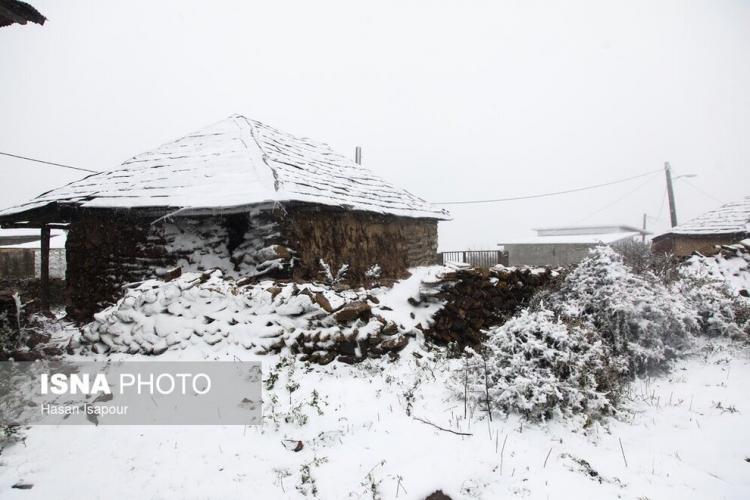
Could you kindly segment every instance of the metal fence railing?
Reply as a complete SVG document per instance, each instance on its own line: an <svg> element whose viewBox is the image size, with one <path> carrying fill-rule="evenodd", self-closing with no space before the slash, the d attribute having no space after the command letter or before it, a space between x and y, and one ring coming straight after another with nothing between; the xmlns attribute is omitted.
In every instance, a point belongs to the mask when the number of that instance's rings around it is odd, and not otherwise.
<svg viewBox="0 0 750 500"><path fill-rule="evenodd" d="M438 253L438 263L443 264L450 262L460 262L468 264L475 267L481 267L488 268L499 264L508 266L508 252L501 250L466 250L464 251L450 251Z"/></svg>

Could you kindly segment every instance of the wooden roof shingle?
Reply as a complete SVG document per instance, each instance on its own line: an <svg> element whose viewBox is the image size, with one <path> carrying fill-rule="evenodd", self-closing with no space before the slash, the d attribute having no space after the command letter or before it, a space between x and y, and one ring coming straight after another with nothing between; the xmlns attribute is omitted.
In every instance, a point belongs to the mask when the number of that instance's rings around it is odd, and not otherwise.
<svg viewBox="0 0 750 500"><path fill-rule="evenodd" d="M747 196L741 200L725 204L714 210L705 213L695 218L671 228L670 230L654 238L655 239L661 238L670 235L688 235L707 236L717 234L727 234L750 233L750 196Z"/></svg>
<svg viewBox="0 0 750 500"><path fill-rule="evenodd" d="M116 169L90 175L17 206L0 211L0 217L5 218L50 205L96 208L162 208L187 213L203 211L227 211L270 202L304 202L399 216L447 220L451 215L420 198L385 181L370 170L335 152L323 143L291 135L240 115L234 115L222 121L129 159Z"/></svg>

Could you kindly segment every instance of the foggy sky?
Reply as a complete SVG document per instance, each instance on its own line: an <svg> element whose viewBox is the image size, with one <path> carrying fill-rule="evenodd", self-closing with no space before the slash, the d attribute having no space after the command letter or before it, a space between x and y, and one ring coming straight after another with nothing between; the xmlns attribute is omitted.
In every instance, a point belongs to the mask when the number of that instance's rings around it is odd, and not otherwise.
<svg viewBox="0 0 750 500"><path fill-rule="evenodd" d="M432 202L519 196L596 184L655 170L669 160L677 174L698 174L696 178L676 180L678 217L682 221L750 193L750 1L627 1L557 2L513 1L241 2L28 0L49 18L46 25L0 27L0 150L101 171L112 168L128 158L237 112L289 132L322 140L348 156L361 144L365 164L387 179ZM663 174L585 193L516 202L450 207L455 221L440 224L441 249L492 248L499 242L531 234L531 228L572 224L622 223L640 226L643 212L650 214L649 229L658 232L668 227ZM81 177L82 173L0 157L0 203L4 208Z"/></svg>

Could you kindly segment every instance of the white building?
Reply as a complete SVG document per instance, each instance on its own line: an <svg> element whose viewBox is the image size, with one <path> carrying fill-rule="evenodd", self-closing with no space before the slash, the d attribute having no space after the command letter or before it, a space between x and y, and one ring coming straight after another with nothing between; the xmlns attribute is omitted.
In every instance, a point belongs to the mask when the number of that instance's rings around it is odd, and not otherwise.
<svg viewBox="0 0 750 500"><path fill-rule="evenodd" d="M624 225L601 225L597 226L575 226L534 229L538 235L534 237L505 242L499 244L508 254L509 265L514 266L526 265L537 266L566 266L576 264L588 255L589 250L596 245L605 244L610 245L629 240L642 239L649 233L635 227Z"/></svg>

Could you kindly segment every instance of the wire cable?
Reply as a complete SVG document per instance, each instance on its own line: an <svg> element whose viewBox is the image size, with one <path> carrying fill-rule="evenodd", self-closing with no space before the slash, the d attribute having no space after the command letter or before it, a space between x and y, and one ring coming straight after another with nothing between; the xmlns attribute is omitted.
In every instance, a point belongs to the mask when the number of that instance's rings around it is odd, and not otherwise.
<svg viewBox="0 0 750 500"><path fill-rule="evenodd" d="M604 206L597 210L591 213L579 221L577 222L579 223L583 222L598 214L611 207L615 205L624 199L628 197L640 189L653 180L653 177L659 172L653 172L651 176L631 190L625 193L625 194Z"/></svg>
<svg viewBox="0 0 750 500"><path fill-rule="evenodd" d="M682 180L683 180L697 191L707 197L723 205L725 202L713 196L697 186L688 180L683 178Z"/></svg>
<svg viewBox="0 0 750 500"><path fill-rule="evenodd" d="M0 155L2 155L15 158L49 165L81 171L92 173L100 173L100 172L83 168L52 162L47 161L13 154L4 152L0 152Z"/></svg>
<svg viewBox="0 0 750 500"><path fill-rule="evenodd" d="M653 220L657 221L661 221L662 214L665 206L666 198L667 200L668 191L666 187L665 186L664 192L659 208L658 213L655 219Z"/></svg>
<svg viewBox="0 0 750 500"><path fill-rule="evenodd" d="M488 203L513 201L538 198L554 196L588 190L599 188L626 182L643 177L650 176L662 171L662 168L654 171L614 181L593 185L565 190L553 192L530 195L504 198L479 200L452 201L432 203L436 205L452 205L471 204Z"/></svg>

